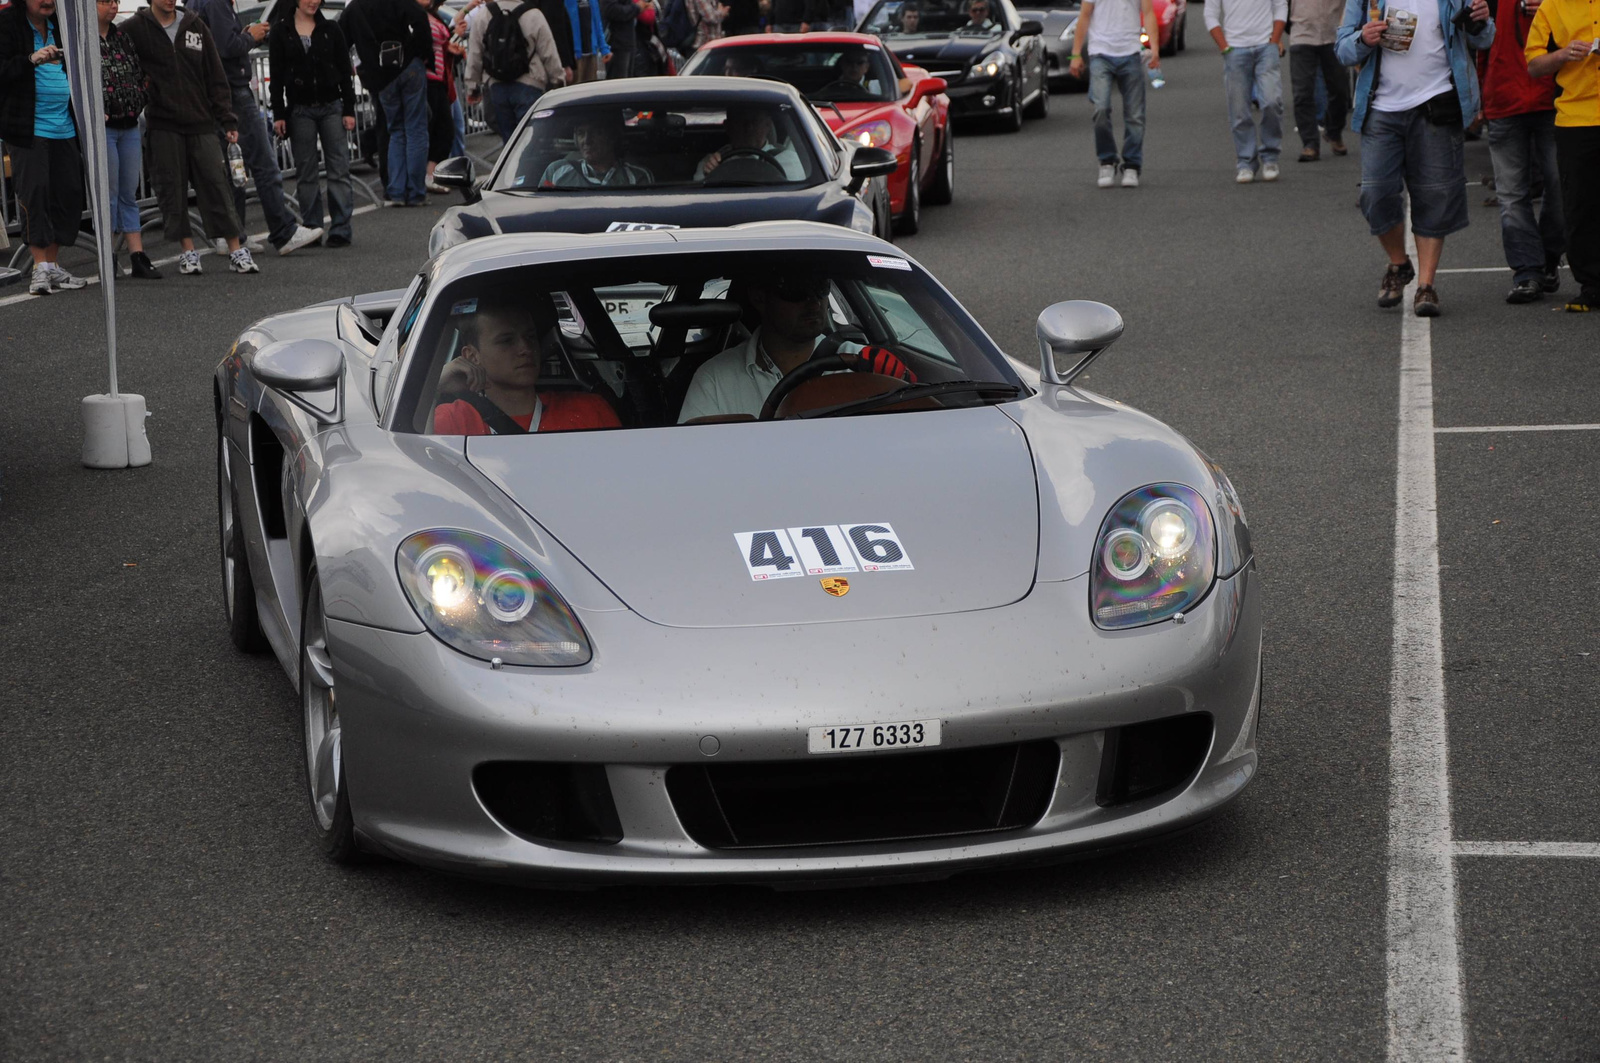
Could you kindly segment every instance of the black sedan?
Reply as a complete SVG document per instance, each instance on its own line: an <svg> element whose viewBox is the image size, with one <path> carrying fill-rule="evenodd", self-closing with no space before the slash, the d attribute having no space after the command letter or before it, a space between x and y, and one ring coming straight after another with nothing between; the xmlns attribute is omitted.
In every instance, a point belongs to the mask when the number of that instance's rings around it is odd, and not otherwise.
<svg viewBox="0 0 1600 1063"><path fill-rule="evenodd" d="M858 32L878 35L904 64L918 66L946 80L952 118L993 118L1009 131L1020 131L1024 116L1043 119L1049 111L1049 81L1042 23L1020 17L1011 0L879 0L858 26Z"/></svg>
<svg viewBox="0 0 1600 1063"><path fill-rule="evenodd" d="M806 220L834 224L888 238L892 228L886 177L896 169L895 156L884 149L840 142L805 98L787 83L713 77L623 79L580 85L547 92L523 119L487 179L477 182L467 158L447 159L436 168L436 182L463 190L466 202L447 210L430 234L430 255L474 238L498 233L554 231L585 233L649 228L714 227L774 220Z"/></svg>

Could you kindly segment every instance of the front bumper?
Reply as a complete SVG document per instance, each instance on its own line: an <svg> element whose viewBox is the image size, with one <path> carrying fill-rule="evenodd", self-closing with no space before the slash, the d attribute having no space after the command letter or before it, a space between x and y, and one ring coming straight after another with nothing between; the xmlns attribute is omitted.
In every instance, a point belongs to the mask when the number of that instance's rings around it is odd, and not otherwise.
<svg viewBox="0 0 1600 1063"><path fill-rule="evenodd" d="M498 669L455 653L433 638L329 620L346 774L358 834L369 846L420 864L481 876L547 883L674 879L782 882L941 877L989 864L1042 862L1177 831L1205 817L1240 792L1255 774L1261 631L1260 587L1252 565L1217 586L1184 620L1123 632L1099 632L1087 618L1087 577L1037 585L1025 600L999 610L861 623L730 629L667 629L622 610L583 615L596 649L591 665L571 670ZM706 848L688 836L664 782L672 765L815 760L805 749L808 726L941 719L944 750L1050 740L1061 750L1060 770L1042 816L1033 825L992 833L900 841L746 850ZM619 842L535 843L506 829L486 811L471 782L478 764L511 760L602 765L621 828ZM1107 808L1096 802L1107 729L1194 712L1209 712L1216 726L1200 767L1186 783L1155 797ZM721 747L712 759L701 750L707 735Z"/></svg>
<svg viewBox="0 0 1600 1063"><path fill-rule="evenodd" d="M949 112L951 118L967 118L1010 114L1012 110L1012 89L1009 78L1001 76L984 81L955 85L945 91L950 101Z"/></svg>

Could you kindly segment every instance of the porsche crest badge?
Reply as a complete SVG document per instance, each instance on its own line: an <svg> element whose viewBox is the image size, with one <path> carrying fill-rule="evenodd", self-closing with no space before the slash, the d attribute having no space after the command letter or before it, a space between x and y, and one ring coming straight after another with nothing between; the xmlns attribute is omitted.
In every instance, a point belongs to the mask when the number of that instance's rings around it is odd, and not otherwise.
<svg viewBox="0 0 1600 1063"><path fill-rule="evenodd" d="M842 577L827 577L820 580L821 588L831 596L841 597L848 593L850 586L849 579Z"/></svg>

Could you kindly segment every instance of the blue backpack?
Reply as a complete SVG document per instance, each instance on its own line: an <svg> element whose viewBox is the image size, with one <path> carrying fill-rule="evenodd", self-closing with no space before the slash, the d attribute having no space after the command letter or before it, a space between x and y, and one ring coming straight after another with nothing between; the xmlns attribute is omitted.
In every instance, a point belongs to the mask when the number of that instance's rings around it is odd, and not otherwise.
<svg viewBox="0 0 1600 1063"><path fill-rule="evenodd" d="M692 51L697 31L697 24L691 16L686 0L666 0L658 30L658 36L667 47L682 53Z"/></svg>

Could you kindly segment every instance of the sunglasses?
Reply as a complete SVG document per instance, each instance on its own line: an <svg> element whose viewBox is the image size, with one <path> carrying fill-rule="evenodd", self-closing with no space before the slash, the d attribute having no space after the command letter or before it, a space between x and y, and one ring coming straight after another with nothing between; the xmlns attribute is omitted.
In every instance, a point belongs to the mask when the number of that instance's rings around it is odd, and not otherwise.
<svg viewBox="0 0 1600 1063"><path fill-rule="evenodd" d="M791 303L798 303L810 300L822 301L827 299L830 289L830 283L826 280L807 279L790 277L780 277L772 281L770 289L779 299Z"/></svg>

